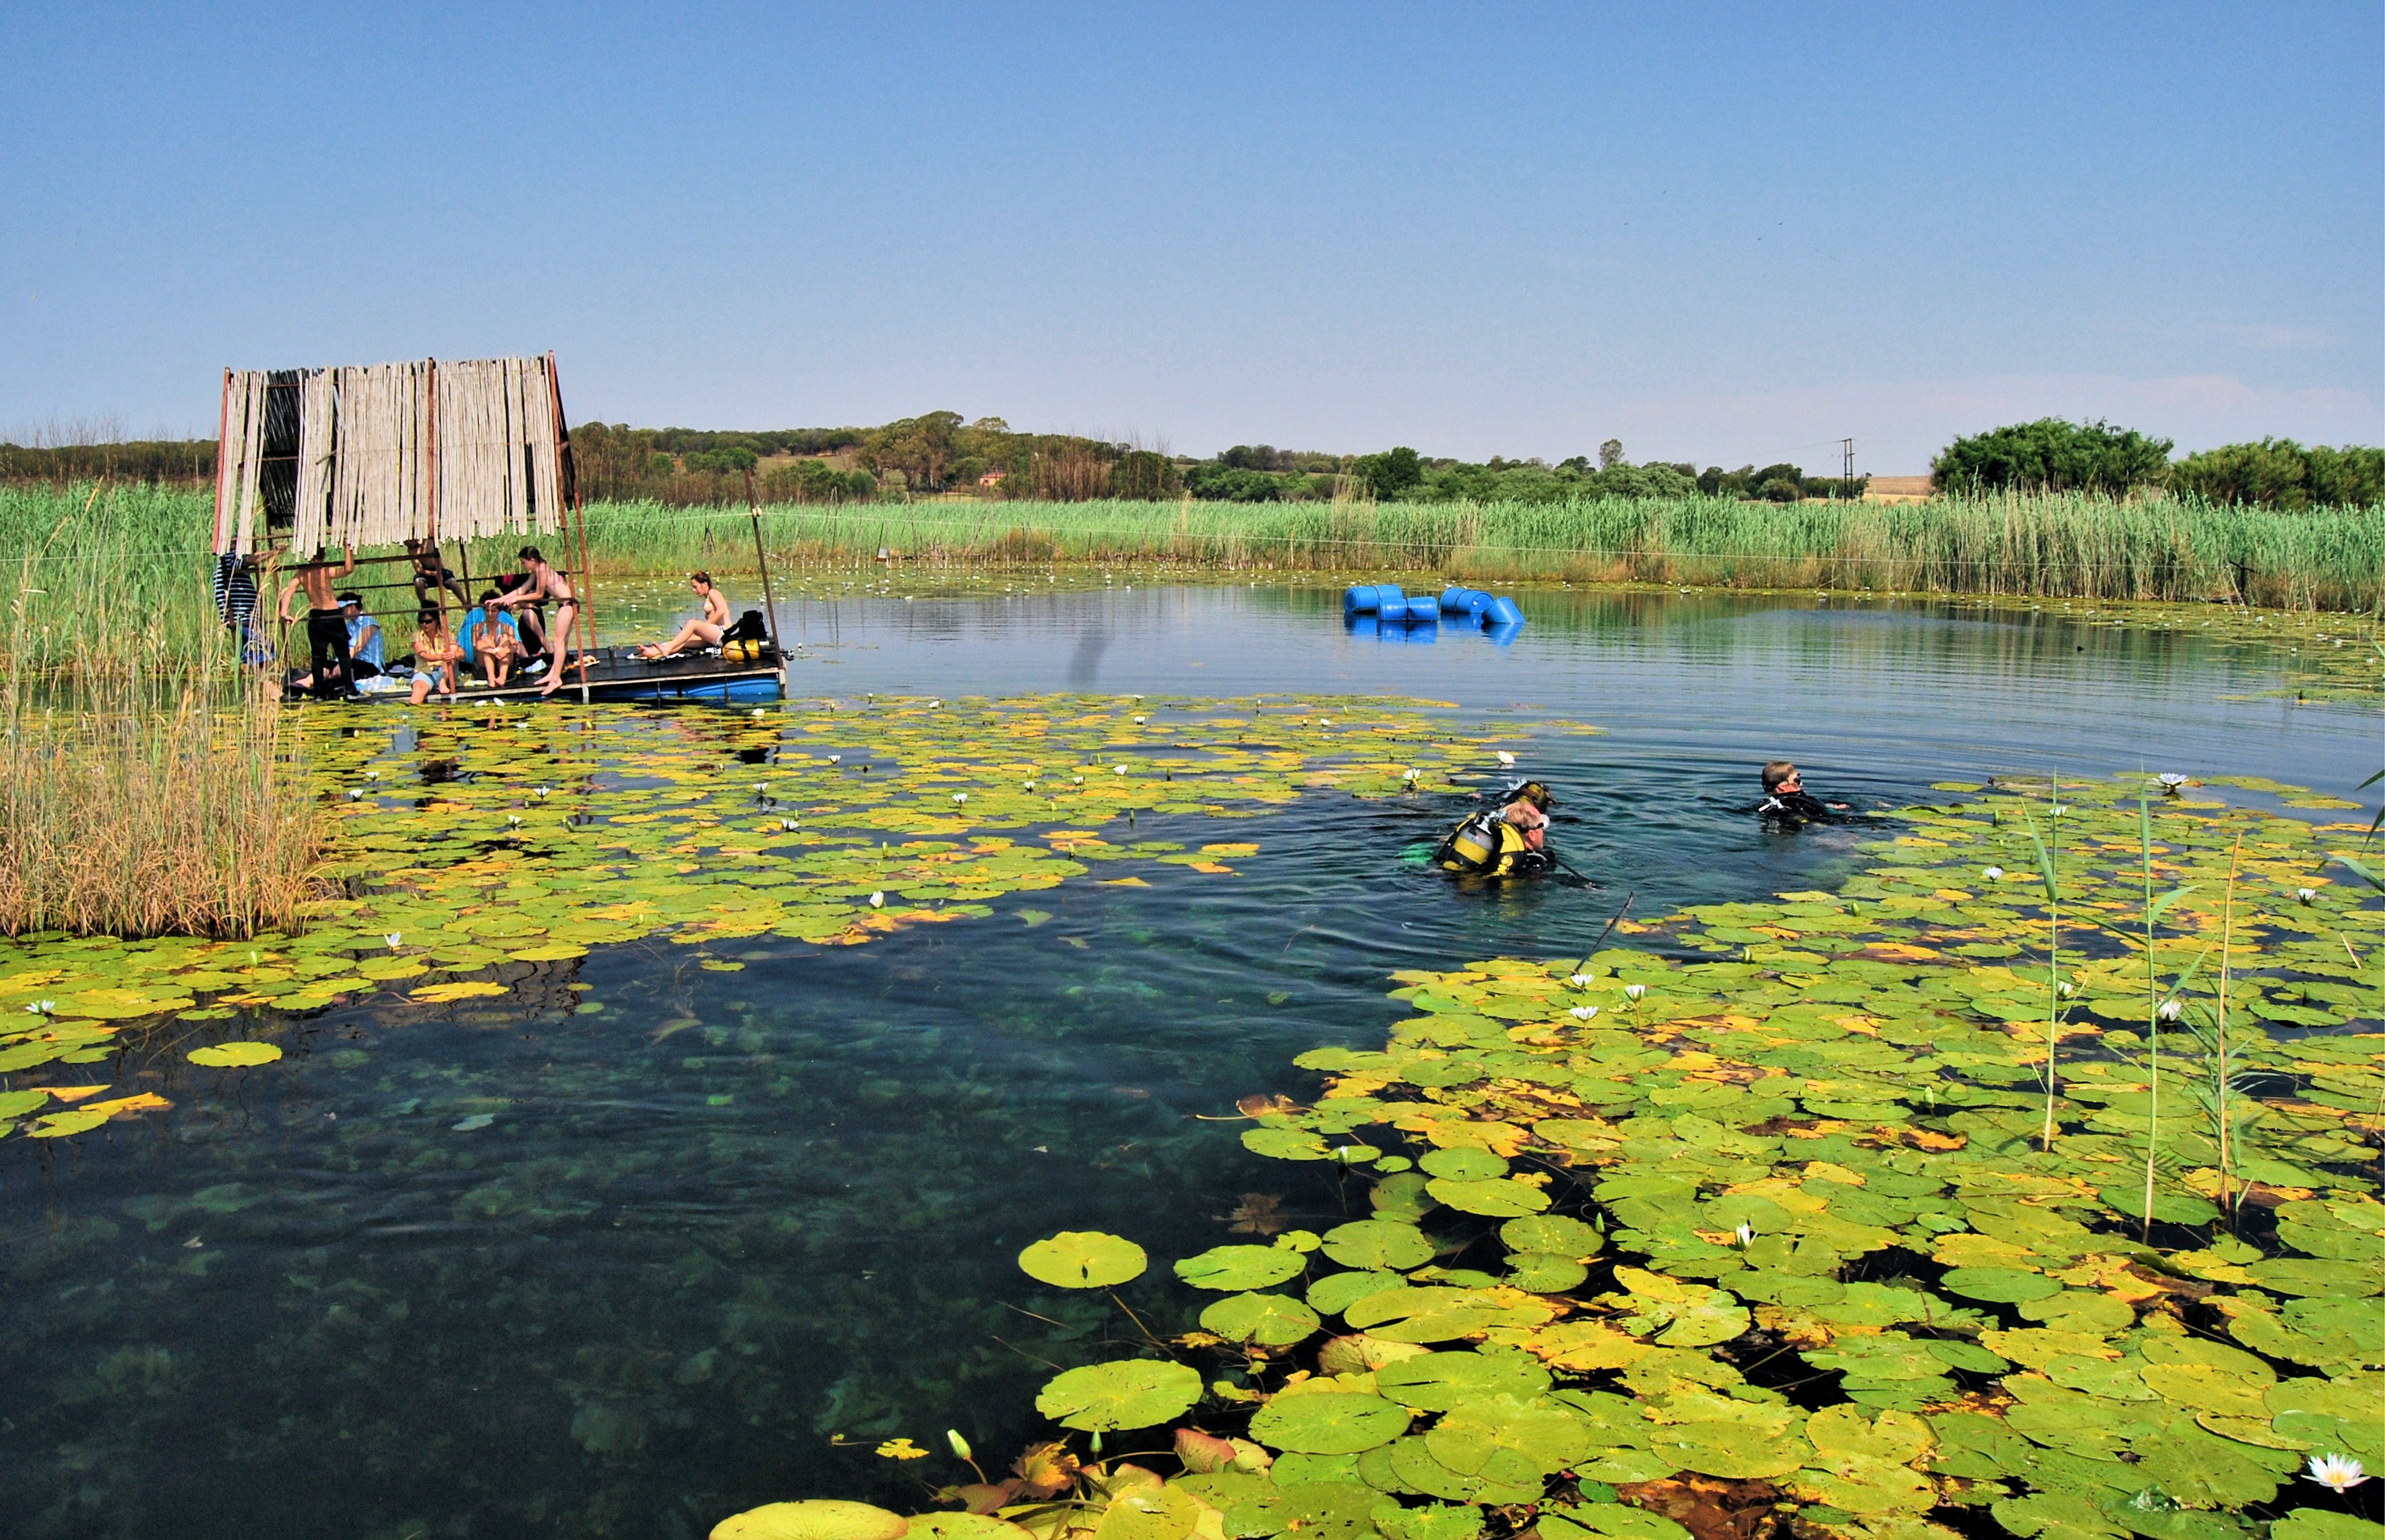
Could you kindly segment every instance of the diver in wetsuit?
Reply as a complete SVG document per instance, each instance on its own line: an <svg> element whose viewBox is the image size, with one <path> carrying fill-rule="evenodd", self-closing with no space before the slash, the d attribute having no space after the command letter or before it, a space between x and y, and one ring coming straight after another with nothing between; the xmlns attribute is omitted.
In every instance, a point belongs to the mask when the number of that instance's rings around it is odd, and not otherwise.
<svg viewBox="0 0 2385 1540"><path fill-rule="evenodd" d="M1502 807L1472 814L1451 831L1432 855L1432 862L1443 870L1463 876L1499 878L1542 870L1554 864L1554 858L1545 849L1545 834L1555 800L1545 786L1537 782L1525 782L1507 793Z"/></svg>
<svg viewBox="0 0 2385 1540"><path fill-rule="evenodd" d="M1778 759L1763 765L1761 774L1766 799L1754 810L1767 822L1776 820L1793 827L1807 822L1835 822L1837 814L1848 811L1848 804L1827 804L1804 791L1801 773L1792 762Z"/></svg>

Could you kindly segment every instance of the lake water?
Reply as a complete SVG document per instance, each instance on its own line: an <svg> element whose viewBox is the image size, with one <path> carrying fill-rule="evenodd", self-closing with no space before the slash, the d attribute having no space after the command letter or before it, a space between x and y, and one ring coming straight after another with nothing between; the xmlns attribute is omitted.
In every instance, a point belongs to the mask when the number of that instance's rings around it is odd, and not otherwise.
<svg viewBox="0 0 2385 1540"><path fill-rule="evenodd" d="M898 1434L935 1448L950 1426L1002 1461L1032 1429L1031 1395L1052 1370L1100 1358L1113 1312L1033 1285L1012 1264L1020 1245L1062 1228L1117 1230L1165 1260L1224 1240L1237 1208L1322 1229L1342 1211L1330 1173L1247 1157L1229 1119L1238 1096L1310 1088L1291 1058L1325 1043L1372 1044L1403 1010L1382 995L1393 969L1586 949L1628 889L1636 912L1830 883L1849 864L1847 831L1767 833L1746 816L1760 760L1793 757L1816 791L1865 807L1897 805L1994 772L2252 774L2345 794L2385 759L2379 714L2272 696L2275 675L2191 635L2125 631L2061 615L1690 595L1539 594L1515 643L1349 633L1332 595L1280 589L1118 587L1086 593L781 603L794 694L1390 694L1456 702L1559 791L1558 847L1603 888L1544 883L1468 894L1397 858L1456 815L1448 802L1312 796L1256 820L1144 820L1142 838L1257 840L1231 880L1156 868L1146 888L1070 883L999 901L995 918L924 927L857 948L736 943L742 972L707 971L667 942L620 945L533 970L502 1008L423 1026L359 1005L313 1016L281 1063L76 1140L0 1143L0 1534L37 1536L699 1536L723 1514L777 1497L846 1494L912 1507L958 1470L941 1457L902 1469L869 1449ZM1126 1293L1156 1331L1182 1330L1191 1301L1154 1278Z"/></svg>

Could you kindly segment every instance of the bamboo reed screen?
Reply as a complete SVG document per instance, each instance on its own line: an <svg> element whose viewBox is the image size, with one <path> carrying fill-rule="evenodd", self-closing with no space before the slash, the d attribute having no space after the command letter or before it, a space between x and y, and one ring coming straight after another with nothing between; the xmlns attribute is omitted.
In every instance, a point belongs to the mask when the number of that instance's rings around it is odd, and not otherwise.
<svg viewBox="0 0 2385 1540"><path fill-rule="evenodd" d="M459 361L424 361L301 371L298 377L295 502L289 516L292 548L304 555L326 548L385 546L411 538L454 539L527 532L552 532L560 527L564 481L556 391L548 357L518 357ZM269 543L260 471L275 456L267 432L268 371L231 371L227 380L214 548L245 553Z"/></svg>

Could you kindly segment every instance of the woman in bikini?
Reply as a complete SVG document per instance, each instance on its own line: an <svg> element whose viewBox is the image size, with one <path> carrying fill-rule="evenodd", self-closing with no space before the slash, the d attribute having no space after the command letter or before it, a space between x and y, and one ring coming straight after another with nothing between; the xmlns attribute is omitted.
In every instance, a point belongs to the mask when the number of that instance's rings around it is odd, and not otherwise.
<svg viewBox="0 0 2385 1540"><path fill-rule="evenodd" d="M658 645L652 644L641 645L637 656L650 661L668 657L694 645L720 646L724 632L731 620L730 606L724 596L718 592L708 572L697 571L689 575L690 587L702 602L703 615L687 622L668 643Z"/></svg>

